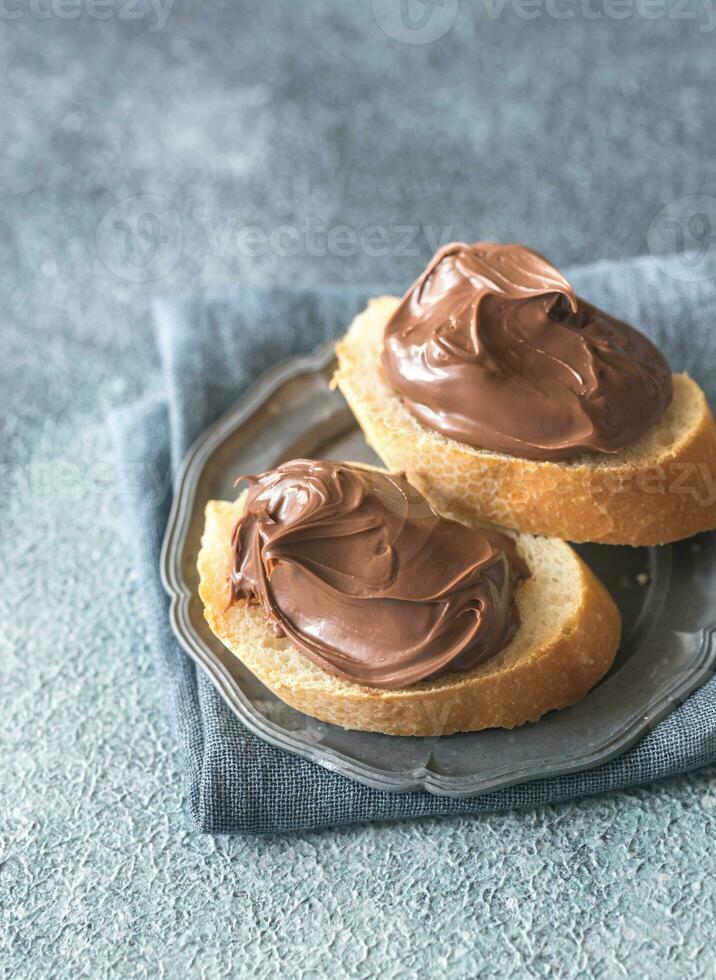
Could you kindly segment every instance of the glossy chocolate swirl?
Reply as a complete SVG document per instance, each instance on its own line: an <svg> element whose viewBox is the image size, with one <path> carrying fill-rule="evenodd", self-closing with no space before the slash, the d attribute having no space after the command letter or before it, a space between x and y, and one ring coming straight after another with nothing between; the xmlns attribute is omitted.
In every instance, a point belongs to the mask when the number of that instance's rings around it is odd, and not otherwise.
<svg viewBox="0 0 716 980"><path fill-rule="evenodd" d="M520 245L453 244L442 247L418 281L410 288L386 326L382 362L387 379L400 395L409 411L425 424L446 436L483 449L540 460L563 460L584 453L612 453L634 441L662 417L672 398L670 368L656 347L639 331L578 298L565 278L540 255Z"/></svg>
<svg viewBox="0 0 716 980"><path fill-rule="evenodd" d="M251 478L244 512L233 533L232 601L242 598L262 605L278 635L285 635L304 654L324 670L345 680L381 688L401 688L446 671L465 671L492 656L509 643L518 628L519 618L513 595L514 581L530 574L510 538L494 531L478 531L438 516L420 494L401 476L337 462L295 460Z"/></svg>

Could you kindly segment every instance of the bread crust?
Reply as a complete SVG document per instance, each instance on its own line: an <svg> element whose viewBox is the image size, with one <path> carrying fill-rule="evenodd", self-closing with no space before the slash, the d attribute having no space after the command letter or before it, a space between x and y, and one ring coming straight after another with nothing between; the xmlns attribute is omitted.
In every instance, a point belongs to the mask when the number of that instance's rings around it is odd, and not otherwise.
<svg viewBox="0 0 716 980"><path fill-rule="evenodd" d="M660 544L685 538L716 527L716 423L701 388L687 375L674 375L674 400L661 422L638 442L610 457L581 456L576 461L534 461L481 450L447 438L423 425L408 412L398 394L385 381L380 362L384 327L399 301L393 296L371 300L367 309L356 318L344 339L337 346L338 366L334 380L348 402L371 447L389 468L403 471L439 511L448 508L462 518L473 518L519 530L573 541L640 546Z"/></svg>
<svg viewBox="0 0 716 980"><path fill-rule="evenodd" d="M206 507L206 522L198 563L201 597L210 629L281 701L312 717L347 728L399 735L434 736L495 727L512 728L537 719L548 711L577 702L610 668L619 644L621 625L619 611L606 590L576 554L562 542L545 543L527 536L517 539L519 550L553 549L556 559L565 566L573 593L563 608L550 617L550 624L535 624L535 600L549 573L548 563L531 557L532 579L517 587L516 598L523 624L510 645L490 660L467 672L448 674L399 690L381 690L343 681L318 668L284 638L276 637L262 608L242 600L229 605L229 576L231 568L231 532L243 508L243 497L232 503L211 500ZM532 630L540 641L528 646L526 637ZM546 618L549 612L542 609L539 615Z"/></svg>

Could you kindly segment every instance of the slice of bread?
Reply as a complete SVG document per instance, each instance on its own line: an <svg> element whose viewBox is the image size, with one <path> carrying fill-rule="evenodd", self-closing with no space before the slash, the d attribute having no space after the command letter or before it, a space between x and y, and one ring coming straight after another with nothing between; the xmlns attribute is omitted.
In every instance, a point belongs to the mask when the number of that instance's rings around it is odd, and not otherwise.
<svg viewBox="0 0 716 980"><path fill-rule="evenodd" d="M673 375L673 401L660 422L636 442L614 454L584 455L566 462L534 461L478 449L447 438L422 424L405 407L402 400L384 378L381 363L384 328L400 300L386 296L372 300L337 346L338 369L333 380L346 398L371 447L389 468L403 472L439 511L447 508L459 516L577 542L588 541L639 546L667 543L716 527L716 423L701 388L685 374Z"/></svg>
<svg viewBox="0 0 716 980"><path fill-rule="evenodd" d="M275 635L263 609L242 599L229 605L229 578L232 562L231 535L244 506L244 494L236 502L210 501L206 509L206 521L198 563L201 596L207 621L215 635L281 700L306 714L347 728L403 735L428 736L495 727L512 728L579 700L609 670L620 642L620 613L606 590L570 547L563 542L524 535L516 537L518 550L530 567L531 577L517 586L515 595L522 623L511 643L491 659L465 673L448 673L403 689L385 690L367 687L341 680L318 668L286 639Z"/></svg>

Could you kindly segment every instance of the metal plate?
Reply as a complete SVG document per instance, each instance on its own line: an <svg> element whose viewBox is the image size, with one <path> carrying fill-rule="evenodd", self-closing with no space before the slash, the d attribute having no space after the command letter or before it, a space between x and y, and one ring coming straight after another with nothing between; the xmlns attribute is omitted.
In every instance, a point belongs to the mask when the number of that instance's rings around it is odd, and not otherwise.
<svg viewBox="0 0 716 980"><path fill-rule="evenodd" d="M326 349L311 356L293 360L270 371L224 418L207 430L190 451L179 474L161 560L164 585L171 599L171 624L181 645L205 671L242 722L264 740L375 788L397 792L424 790L444 796L467 797L521 782L596 766L623 752L716 670L716 533L710 533L670 546L642 549L589 545L577 549L610 589L621 610L624 623L622 647L608 676L578 704L512 731L498 729L436 738L400 737L349 731L313 719L286 706L255 678L212 634L203 617L196 564L208 499L234 499L233 481L238 474L262 471L293 457L317 457L376 462L340 394L328 388L334 364L332 350Z"/></svg>

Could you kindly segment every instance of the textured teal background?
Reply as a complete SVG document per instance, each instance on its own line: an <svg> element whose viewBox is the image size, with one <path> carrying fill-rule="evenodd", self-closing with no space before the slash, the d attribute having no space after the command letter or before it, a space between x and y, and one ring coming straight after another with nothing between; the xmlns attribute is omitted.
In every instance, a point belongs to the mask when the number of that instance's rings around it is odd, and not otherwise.
<svg viewBox="0 0 716 980"><path fill-rule="evenodd" d="M423 240L416 255L269 254L253 257L215 239L232 217L270 229L315 218L327 226L451 225L454 237L528 241L560 264L645 251L647 227L661 207L682 194L713 193L716 105L710 94L714 36L690 20L521 20L508 12L491 22L465 1L446 37L424 47L397 43L378 30L367 2L194 4L178 0L160 32L149 4L136 5L144 19L35 17L0 18L3 142L0 164L1 424L0 569L0 977L361 976L706 976L714 973L716 775L711 772L575 804L487 818L366 827L264 840L210 839L188 831L170 732L146 645L103 418L109 408L158 387L147 309L154 293L236 282L407 281L429 256ZM103 265L94 243L100 220L117 201L142 192L169 197L181 218L184 245L175 267L158 282L133 284Z"/></svg>

